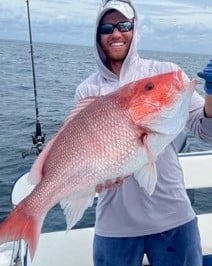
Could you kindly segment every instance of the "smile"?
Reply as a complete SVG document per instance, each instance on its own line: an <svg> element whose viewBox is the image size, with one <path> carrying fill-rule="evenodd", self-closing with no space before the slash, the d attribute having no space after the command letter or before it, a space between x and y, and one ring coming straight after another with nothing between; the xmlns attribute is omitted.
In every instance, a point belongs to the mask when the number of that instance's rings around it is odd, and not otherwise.
<svg viewBox="0 0 212 266"><path fill-rule="evenodd" d="M109 45L114 47L115 46L116 47L123 46L127 43L123 42L116 42L114 44L114 42Z"/></svg>

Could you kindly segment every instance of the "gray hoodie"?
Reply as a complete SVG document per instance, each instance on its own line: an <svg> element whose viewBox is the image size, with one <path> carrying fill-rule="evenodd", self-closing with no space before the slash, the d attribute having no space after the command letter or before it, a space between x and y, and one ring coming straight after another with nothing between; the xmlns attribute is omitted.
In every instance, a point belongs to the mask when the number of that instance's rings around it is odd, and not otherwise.
<svg viewBox="0 0 212 266"><path fill-rule="evenodd" d="M107 190L100 193L96 210L96 219L95 230L96 234L103 236L118 237L141 236L162 232L174 228L192 220L195 216L185 189L183 173L178 159L175 145L172 142L159 156L156 163L157 169L158 179L155 190L151 196L145 190L140 187L134 178L127 178L122 186L116 188L109 192ZM173 63L142 59L138 54L137 49L137 44L140 36L138 22L138 17L131 3L130 4L134 10L135 20L133 38L130 49L121 69L120 76L114 74L104 65L105 56L97 41L97 29L95 35L95 55L98 68L98 72L92 75L79 85L76 91L75 98L76 102L83 98L90 96L104 95L113 91L122 85L138 79L151 76L162 73L178 70L180 68ZM192 97L189 113L189 118L186 126L197 136L205 140L212 141L212 119L206 118L203 111L204 102L202 98L195 92ZM105 10L107 5L100 7L96 22L96 30ZM115 2L121 4L128 1L109 1L113 3ZM189 79L184 72L185 81Z"/></svg>

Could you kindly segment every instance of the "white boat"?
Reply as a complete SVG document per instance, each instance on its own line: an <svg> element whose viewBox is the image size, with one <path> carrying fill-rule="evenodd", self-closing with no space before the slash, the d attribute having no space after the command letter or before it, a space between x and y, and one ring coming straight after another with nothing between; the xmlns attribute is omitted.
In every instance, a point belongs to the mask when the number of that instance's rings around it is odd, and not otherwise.
<svg viewBox="0 0 212 266"><path fill-rule="evenodd" d="M92 244L94 232L94 228L86 228L82 229L76 229L68 232L64 231L60 231L41 234L36 252L33 261L31 261L27 246L23 240L12 243L4 244L0 246L0 266L69 266L92 266ZM208 151L206 152L196 152L179 154L179 158L182 165L185 177L185 185L187 189L206 188L212 187L212 151ZM212 213L198 215L198 222L200 230L203 255L212 254ZM34 188L26 182L27 174L25 174L17 181L12 192L12 201L14 206ZM145 257L142 265L148 265L148 259Z"/></svg>

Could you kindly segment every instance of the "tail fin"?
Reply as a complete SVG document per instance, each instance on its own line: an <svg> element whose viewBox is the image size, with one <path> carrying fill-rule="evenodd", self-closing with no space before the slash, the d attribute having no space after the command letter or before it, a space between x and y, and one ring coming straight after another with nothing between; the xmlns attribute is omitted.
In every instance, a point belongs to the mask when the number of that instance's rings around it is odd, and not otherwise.
<svg viewBox="0 0 212 266"><path fill-rule="evenodd" d="M0 244L7 242L23 239L26 241L29 247L29 251L30 253L31 259L33 259L37 245L42 224L43 224L44 217L41 217L40 220L35 217L31 216L28 215L25 211L24 203L20 203L8 216L3 222L0 226Z"/></svg>

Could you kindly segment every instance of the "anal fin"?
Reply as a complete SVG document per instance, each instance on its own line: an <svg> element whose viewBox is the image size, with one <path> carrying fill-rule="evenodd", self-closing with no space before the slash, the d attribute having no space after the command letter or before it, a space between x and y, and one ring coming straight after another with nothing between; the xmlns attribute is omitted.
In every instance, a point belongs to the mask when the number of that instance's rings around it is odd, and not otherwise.
<svg viewBox="0 0 212 266"><path fill-rule="evenodd" d="M65 217L66 215L67 230L70 230L82 217L84 213L84 212L87 208L92 206L94 200L95 194L88 197L85 197L73 200L73 199L66 198L61 201L60 204L62 208L64 211Z"/></svg>

